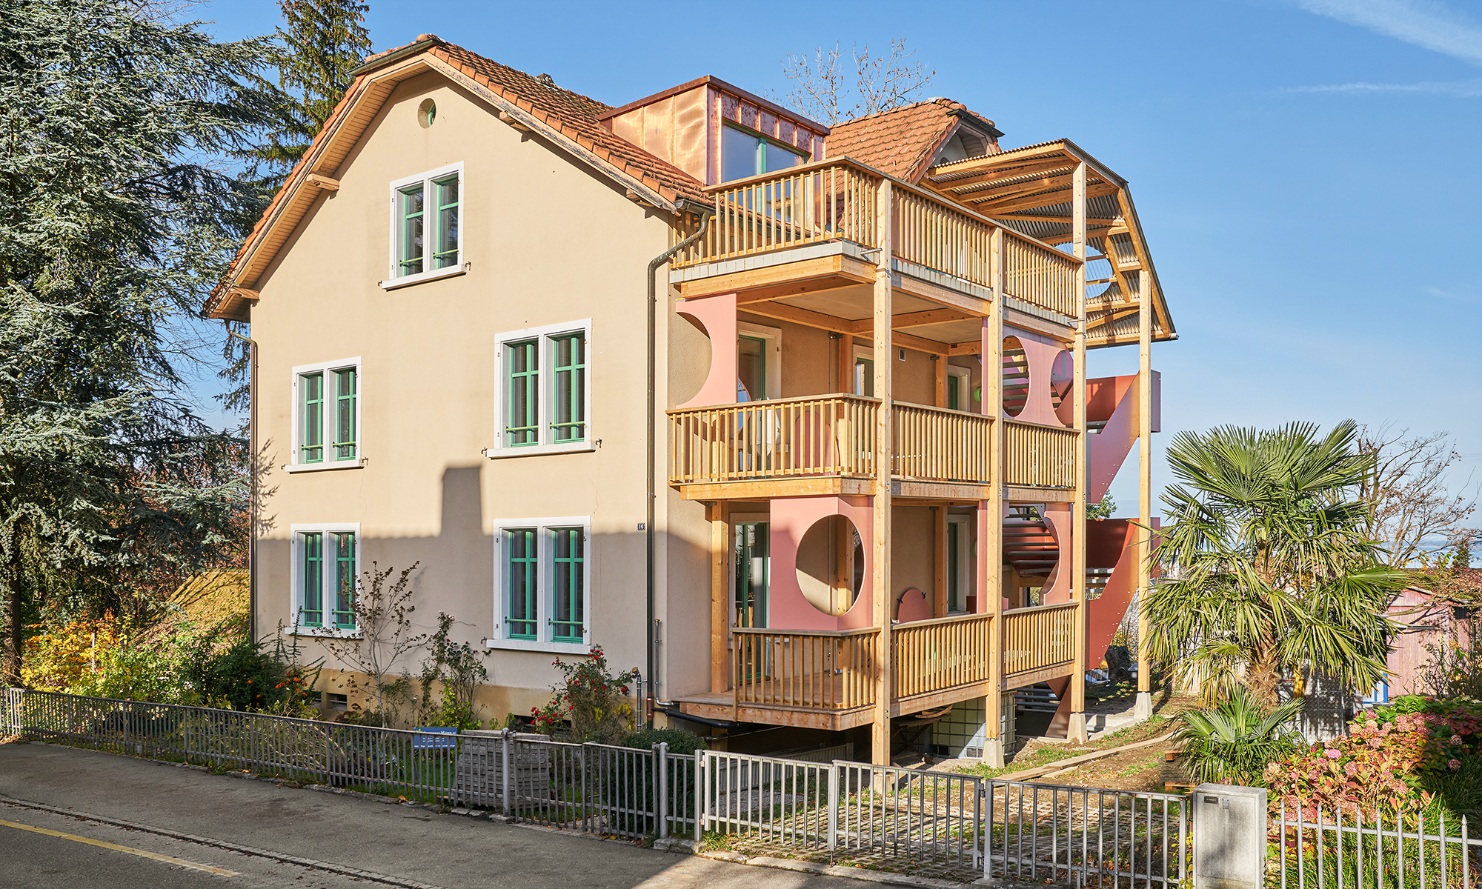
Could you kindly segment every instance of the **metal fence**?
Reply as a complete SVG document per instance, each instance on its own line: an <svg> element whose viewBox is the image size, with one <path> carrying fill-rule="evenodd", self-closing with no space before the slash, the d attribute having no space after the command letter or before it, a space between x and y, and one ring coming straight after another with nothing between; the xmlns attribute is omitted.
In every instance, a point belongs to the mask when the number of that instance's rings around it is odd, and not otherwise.
<svg viewBox="0 0 1482 889"><path fill-rule="evenodd" d="M1429 889L1471 889L1481 881L1482 839L1472 835L1467 817L1446 818L1444 814L1376 810L1368 812L1314 809L1306 812L1282 802L1272 826L1276 838L1274 860L1268 867L1268 883L1276 889Z"/></svg>
<svg viewBox="0 0 1482 889"><path fill-rule="evenodd" d="M0 701L0 734L348 788L414 800L486 809L519 820L623 838L727 836L740 847L971 879L980 876L1049 882L1172 889L1185 879L1190 837L1185 797L994 781L969 775L875 766L844 761L818 762L705 750L692 755L672 755L662 742L648 749L569 743L509 731L450 734L343 725L257 714L7 689Z"/></svg>

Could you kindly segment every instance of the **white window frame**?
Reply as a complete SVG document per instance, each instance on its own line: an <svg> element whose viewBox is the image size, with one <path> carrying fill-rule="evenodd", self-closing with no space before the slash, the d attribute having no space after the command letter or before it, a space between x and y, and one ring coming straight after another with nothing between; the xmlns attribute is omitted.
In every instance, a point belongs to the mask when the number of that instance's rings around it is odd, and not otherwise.
<svg viewBox="0 0 1482 889"><path fill-rule="evenodd" d="M574 321L500 333L495 339L495 445L485 450L487 456L493 459L543 454L594 451L593 421L594 355L591 318ZM553 339L558 336L579 333L584 337L585 384L584 389L584 434L581 439L568 442L553 442L549 422L554 415L554 376ZM538 444L509 446L505 432L507 422L508 396L506 374L506 347L509 343L537 339L537 368L539 376L538 401Z"/></svg>
<svg viewBox="0 0 1482 889"><path fill-rule="evenodd" d="M971 371L967 368L948 364L946 372L949 377L956 377L959 381L959 393L965 405L955 409L964 412L974 412L971 385ZM943 358L939 360L947 360Z"/></svg>
<svg viewBox="0 0 1482 889"><path fill-rule="evenodd" d="M966 606L968 598L974 596L977 591L977 543L975 519L972 515L949 513L946 518L948 535L960 535L958 544L960 561L956 567L958 587L962 595L962 605ZM952 602L948 601L949 614L966 613L951 611ZM949 563L945 569L950 572L954 569ZM946 559L946 551L942 556Z"/></svg>
<svg viewBox="0 0 1482 889"><path fill-rule="evenodd" d="M850 363L850 377L847 392L858 397L874 397L864 395L863 391L856 391L856 368L860 359L873 363L875 359L873 347L856 343L853 348L853 359ZM869 384L873 387L873 376Z"/></svg>
<svg viewBox="0 0 1482 889"><path fill-rule="evenodd" d="M303 607L302 566L304 556L302 538L303 533L353 533L355 537L355 580L357 593L362 561L361 553L363 540L360 523L295 523L290 526L291 611L290 634L295 636L349 638L360 638L363 632L359 627L343 629L331 626L315 627L301 626L299 622ZM325 600L322 604L326 614L333 612L329 600L332 590L327 581L322 587ZM325 556L323 569L327 579L333 560Z"/></svg>
<svg viewBox="0 0 1482 889"><path fill-rule="evenodd" d="M463 161L458 162L393 181L389 188L389 250L388 277L379 284L384 289L392 289L434 279L463 274L466 270L465 235L464 223L466 200L466 181ZM429 214L435 213L435 202L429 199L433 192L431 181L457 173L459 185L459 199L457 215L458 235L458 258L452 265L441 269L430 269L434 241L432 227L424 222L423 272L408 275L400 275L400 220L398 196L401 190L418 183L422 183L424 199L424 220L431 218Z"/></svg>
<svg viewBox="0 0 1482 889"><path fill-rule="evenodd" d="M742 321L737 323L737 335L764 340L764 356L766 379L766 387L765 400L773 400L781 397L781 380L782 330L778 328ZM736 373L739 388L739 363Z"/></svg>
<svg viewBox="0 0 1482 889"><path fill-rule="evenodd" d="M364 379L361 356L341 360L302 365L292 368L292 406L290 462L283 468L289 472L302 472L361 468L365 462L362 432L364 412ZM355 456L349 459L332 459L331 454L333 449L329 432L333 425L333 411L328 401L332 372L353 367L356 375ZM321 412L321 439L326 459L316 463L307 463L302 461L302 410L301 391L303 376L314 373L323 373L325 380L326 405Z"/></svg>
<svg viewBox="0 0 1482 889"><path fill-rule="evenodd" d="M574 654L586 654L592 645L592 585L594 556L590 516L571 516L500 520L493 524L494 548L494 631L485 643L488 648ZM554 572L553 549L553 529L581 527L583 536L583 637L581 642L555 642L550 622L554 609L552 582ZM531 528L537 529L537 625L539 638L535 640L513 639L508 637L507 610L507 586L508 568L505 555L507 544L505 531Z"/></svg>

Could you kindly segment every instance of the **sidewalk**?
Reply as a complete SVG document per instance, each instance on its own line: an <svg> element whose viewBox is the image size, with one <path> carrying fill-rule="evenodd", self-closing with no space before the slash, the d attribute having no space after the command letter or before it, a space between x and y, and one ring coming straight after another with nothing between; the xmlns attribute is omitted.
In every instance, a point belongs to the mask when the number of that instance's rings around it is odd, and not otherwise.
<svg viewBox="0 0 1482 889"><path fill-rule="evenodd" d="M789 872L662 852L571 834L526 828L345 795L287 787L132 758L40 744L0 744L0 796L372 872L449 889L516 886L522 889L572 889L576 887L640 887L647 889L702 885L716 889L753 889L758 882L784 889L859 889L870 884L850 879Z"/></svg>

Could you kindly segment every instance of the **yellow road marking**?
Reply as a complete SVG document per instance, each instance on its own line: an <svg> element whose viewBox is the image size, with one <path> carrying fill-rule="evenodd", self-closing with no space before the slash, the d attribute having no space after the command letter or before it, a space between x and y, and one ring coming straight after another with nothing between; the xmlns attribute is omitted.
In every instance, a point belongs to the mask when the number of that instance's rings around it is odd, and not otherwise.
<svg viewBox="0 0 1482 889"><path fill-rule="evenodd" d="M0 818L0 827L7 827L137 856L219 876L232 877L241 875L234 871L194 862L137 848L129 847L76 835L6 820Z"/></svg>

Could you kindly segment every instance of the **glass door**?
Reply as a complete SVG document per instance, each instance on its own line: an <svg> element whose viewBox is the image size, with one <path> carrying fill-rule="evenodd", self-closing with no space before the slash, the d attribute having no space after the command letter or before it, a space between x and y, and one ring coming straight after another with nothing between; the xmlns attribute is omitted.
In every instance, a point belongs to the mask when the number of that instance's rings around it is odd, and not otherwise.
<svg viewBox="0 0 1482 889"><path fill-rule="evenodd" d="M770 569L768 522L742 522L735 525L734 560L734 625L743 628L765 628L767 624L769 573Z"/></svg>

